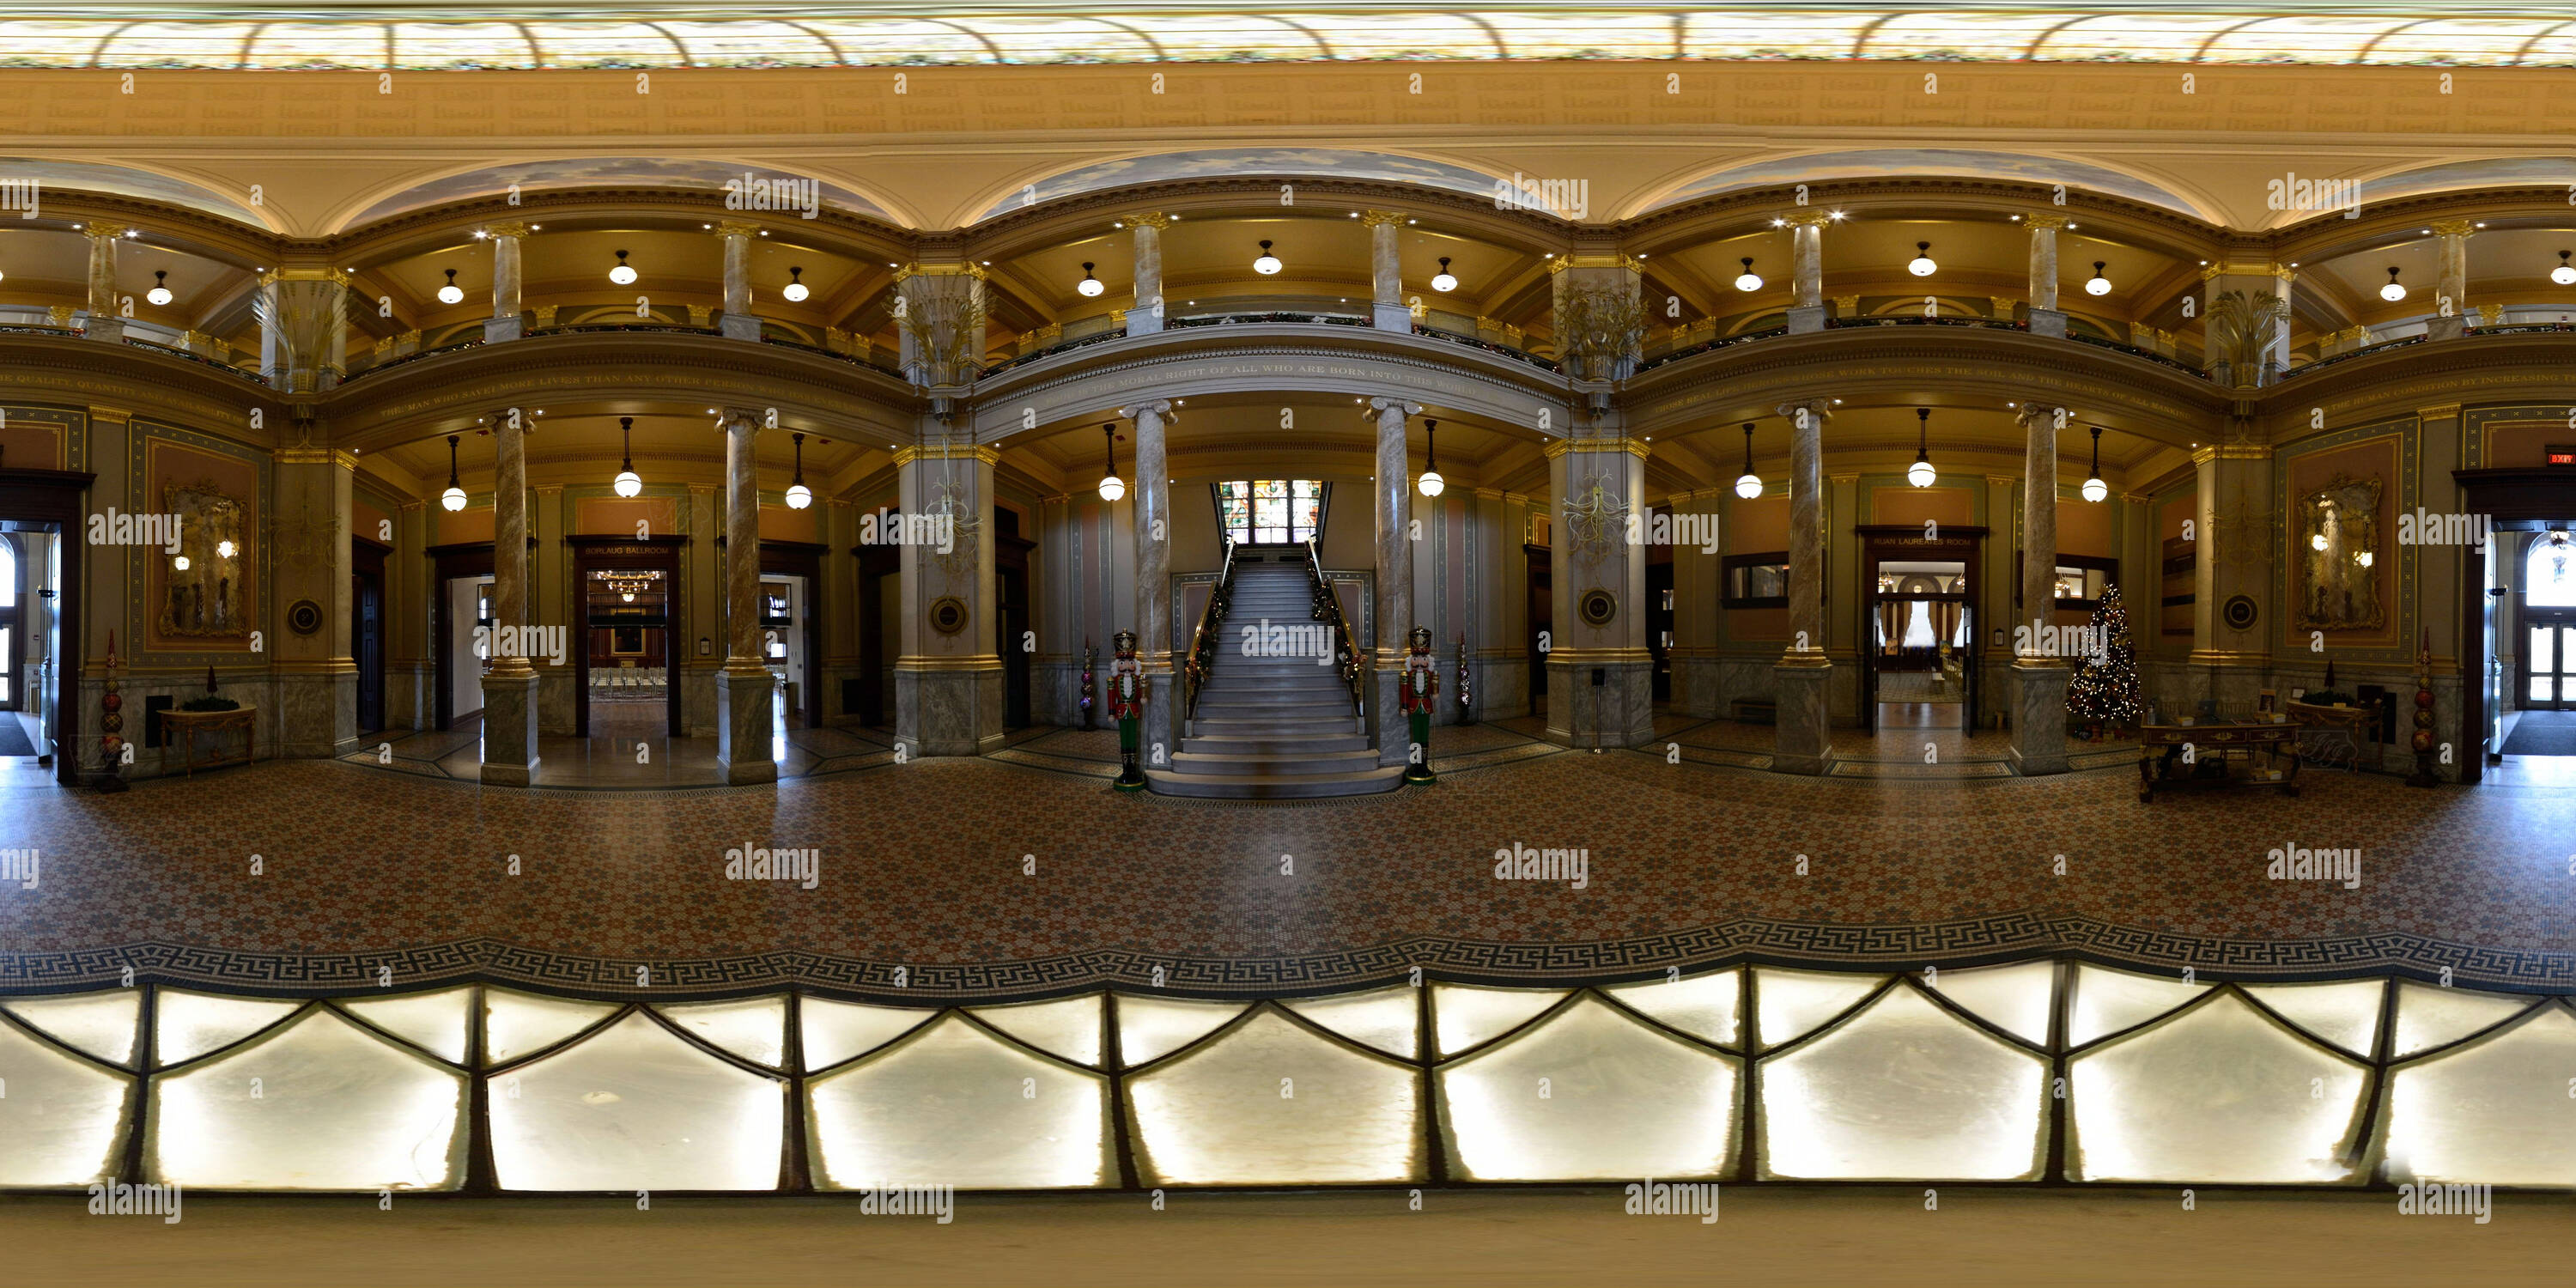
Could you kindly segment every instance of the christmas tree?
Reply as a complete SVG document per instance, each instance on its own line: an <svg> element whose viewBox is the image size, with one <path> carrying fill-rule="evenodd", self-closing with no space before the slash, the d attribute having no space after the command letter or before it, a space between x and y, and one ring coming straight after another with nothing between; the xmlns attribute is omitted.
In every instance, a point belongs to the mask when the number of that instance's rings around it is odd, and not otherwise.
<svg viewBox="0 0 2576 1288"><path fill-rule="evenodd" d="M2134 646L2119 588L2106 582L2102 597L2089 622L2097 645L2093 654L2070 680L2067 700L2070 713L2095 725L2097 732L2104 726L2124 726L2136 720L2141 707Z"/></svg>

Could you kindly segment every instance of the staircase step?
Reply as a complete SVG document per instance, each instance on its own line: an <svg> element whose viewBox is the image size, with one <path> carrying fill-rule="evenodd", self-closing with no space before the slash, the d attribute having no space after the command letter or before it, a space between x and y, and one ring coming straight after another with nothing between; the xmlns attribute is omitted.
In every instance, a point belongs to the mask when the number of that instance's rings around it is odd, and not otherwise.
<svg viewBox="0 0 2576 1288"><path fill-rule="evenodd" d="M1207 737L1263 737L1292 734L1333 734L1353 732L1357 727L1357 717L1352 714L1299 713L1262 718L1249 718L1201 715L1191 720L1191 735Z"/></svg>
<svg viewBox="0 0 2576 1288"><path fill-rule="evenodd" d="M1402 786L1402 766L1391 766L1362 772L1308 775L1241 775L1233 776L1181 774L1155 770L1145 770L1150 789L1157 794L1222 799L1296 799L1371 794L1396 790Z"/></svg>
<svg viewBox="0 0 2576 1288"><path fill-rule="evenodd" d="M1172 756L1173 772L1220 776L1307 776L1338 773L1356 773L1376 768L1377 752L1364 748L1354 751L1326 753L1303 753L1285 756L1184 750Z"/></svg>
<svg viewBox="0 0 2576 1288"><path fill-rule="evenodd" d="M1183 740L1184 751L1229 755L1300 755L1312 753L1364 750L1368 745L1368 736L1362 733L1345 731L1333 733L1273 733L1212 735L1204 732L1195 733Z"/></svg>

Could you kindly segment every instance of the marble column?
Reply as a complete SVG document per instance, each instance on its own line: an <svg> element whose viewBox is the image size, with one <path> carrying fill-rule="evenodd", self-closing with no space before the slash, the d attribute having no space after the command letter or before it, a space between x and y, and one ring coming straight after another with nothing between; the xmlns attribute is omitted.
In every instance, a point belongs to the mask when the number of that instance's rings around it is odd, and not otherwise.
<svg viewBox="0 0 2576 1288"><path fill-rule="evenodd" d="M1667 652L1672 672L1672 704L1677 711L1706 718L1723 715L1722 697L1724 686L1719 620L1724 549L1702 552L1703 541L1716 539L1730 490L1714 488L1673 493L1669 500L1678 536L1672 548L1674 614L1673 639Z"/></svg>
<svg viewBox="0 0 2576 1288"><path fill-rule="evenodd" d="M2031 634L2018 639L2010 678L2012 723L2010 760L2023 775L2053 774L2067 770L2066 697L2069 678L2068 660L2061 650L2044 647L2053 634L2042 629L2055 625L2057 462L2056 436L2066 416L2063 408L2024 401L2017 414L2026 439L2022 517L2022 621L2016 624L2017 638L2025 627Z"/></svg>
<svg viewBox="0 0 2576 1288"><path fill-rule="evenodd" d="M1615 415L1593 419L1582 435L1546 443L1557 538L1551 592L1551 648L1547 655L1547 738L1575 747L1635 746L1652 739L1652 656L1646 644L1644 478L1648 444L1626 435ZM1591 604L1607 611L1587 621ZM1630 517L1641 520L1638 530L1630 530Z"/></svg>
<svg viewBox="0 0 2576 1288"><path fill-rule="evenodd" d="M759 606L760 546L756 436L775 411L728 406L721 412L726 439L725 532L726 660L717 676L718 763L728 783L770 782L778 778L773 741L774 679L763 656Z"/></svg>
<svg viewBox="0 0 2576 1288"><path fill-rule="evenodd" d="M2467 277L2467 243L2475 228L2474 222L2466 219L2448 219L2434 222L2430 230L2439 237L2437 291L2431 303L2434 316L2427 321L2428 337L2435 339L2459 338L2469 324L2469 305L2466 299Z"/></svg>
<svg viewBox="0 0 2576 1288"><path fill-rule="evenodd" d="M2066 336L2066 317L2059 307L2058 293L2059 273L2057 232L2067 224L2066 216L2050 213L2033 213L2025 216L2024 222L2029 231L2029 330L2033 335Z"/></svg>
<svg viewBox="0 0 2576 1288"><path fill-rule="evenodd" d="M261 367L273 390L306 394L334 389L344 374L347 327L348 277L339 269L313 266L289 266L262 274L253 310L261 330Z"/></svg>
<svg viewBox="0 0 2576 1288"><path fill-rule="evenodd" d="M271 551L275 603L288 604L308 599L322 608L321 628L309 635L284 631L272 652L276 686L279 755L325 757L356 751L356 672L351 637L352 552L349 537L356 458L343 450L308 447L280 449L274 453L276 521Z"/></svg>
<svg viewBox="0 0 2576 1288"><path fill-rule="evenodd" d="M723 302L719 325L720 333L727 338L757 341L761 338L761 319L753 314L749 278L749 255L751 243L759 230L756 224L743 221L727 221L717 225L716 231L723 240Z"/></svg>
<svg viewBox="0 0 2576 1288"><path fill-rule="evenodd" d="M1793 302L1788 311L1788 330L1794 333L1826 330L1827 314L1823 292L1821 238L1824 227L1832 220L1829 213L1817 211L1803 211L1789 217L1793 241Z"/></svg>
<svg viewBox="0 0 2576 1288"><path fill-rule="evenodd" d="M1471 602L1465 629L1468 636L1471 701L1465 715L1471 722L1527 715L1531 704L1529 582L1530 497L1480 486L1471 492L1466 549Z"/></svg>
<svg viewBox="0 0 2576 1288"><path fill-rule="evenodd" d="M944 447L903 447L896 452L901 513L940 525L926 544L908 540L897 549L902 588L901 655L894 668L897 738L919 755L975 755L1001 744L1005 689L995 562L992 557L994 476L999 453L991 446L950 443ZM942 428L934 424L923 427L923 437L938 437Z"/></svg>
<svg viewBox="0 0 2576 1288"><path fill-rule="evenodd" d="M496 445L494 623L497 637L490 642L491 669L481 678L484 701L481 782L526 787L539 764L539 677L526 653L530 644L528 514L525 438L531 419L520 408L508 407L490 413L489 428Z"/></svg>
<svg viewBox="0 0 2576 1288"><path fill-rule="evenodd" d="M1130 215L1125 221L1132 231L1134 276L1134 304L1126 311L1127 333L1131 336L1159 333L1164 327L1162 232L1171 220L1169 215L1157 211Z"/></svg>
<svg viewBox="0 0 2576 1288"><path fill-rule="evenodd" d="M112 343L122 342L125 319L118 295L117 259L119 242L130 232L126 225L90 221L83 230L88 242L87 308L81 325L85 338Z"/></svg>
<svg viewBox="0 0 2576 1288"><path fill-rule="evenodd" d="M1376 463L1373 484L1375 566L1374 647L1366 640L1354 642L1371 656L1371 673L1365 689L1370 727L1375 736L1382 766L1400 766L1409 762L1410 742L1408 723L1398 710L1398 690L1407 649L1407 635L1415 622L1410 531L1412 490L1407 433L1409 418L1421 414L1423 406L1399 397L1374 397L1368 403L1377 416Z"/></svg>
<svg viewBox="0 0 2576 1288"><path fill-rule="evenodd" d="M1818 397L1781 405L1776 411L1789 423L1791 452L1788 485L1791 502L1789 588L1791 641L1774 668L1776 711L1774 769L1781 772L1824 774L1831 766L1829 688L1832 676L1823 603L1826 546L1820 433L1830 413L1830 399Z"/></svg>
<svg viewBox="0 0 2576 1288"><path fill-rule="evenodd" d="M2265 362L2274 378L2291 367L2292 311L2293 288L2298 275L2296 269L2276 264L2272 269L2278 303L2277 315L2271 320L2265 337Z"/></svg>
<svg viewBox="0 0 2576 1288"><path fill-rule="evenodd" d="M1184 732L1176 670L1171 574L1171 513L1165 428L1172 404L1158 398L1119 409L1118 415L1135 423L1135 478L1131 489L1138 649L1147 702L1139 725L1142 766L1149 770L1168 769ZM1104 667L1111 653L1104 648Z"/></svg>
<svg viewBox="0 0 2576 1288"><path fill-rule="evenodd" d="M1381 210L1363 211L1361 222L1369 232L1371 248L1373 323L1376 329L1410 334L1413 326L1411 312L1403 302L1398 237L1406 217L1400 213Z"/></svg>
<svg viewBox="0 0 2576 1288"><path fill-rule="evenodd" d="M2274 597L2273 554L2283 523L2272 489L2274 470L2270 446L2243 440L2259 430L2249 416L2218 431L2225 444L2205 442L2193 454L2197 478L2193 648L2184 691L2195 705L2181 712L2191 714L2199 700L2213 700L2231 707L2251 707L2272 675L2271 639L2280 628L2272 614L2288 610ZM2226 622L2225 604L2241 596L2255 604L2255 621L2239 631Z"/></svg>
<svg viewBox="0 0 2576 1288"><path fill-rule="evenodd" d="M485 342L490 343L520 339L524 333L525 321L522 315L522 249L528 229L524 222L510 221L490 225L485 230L493 247L493 316L485 322Z"/></svg>

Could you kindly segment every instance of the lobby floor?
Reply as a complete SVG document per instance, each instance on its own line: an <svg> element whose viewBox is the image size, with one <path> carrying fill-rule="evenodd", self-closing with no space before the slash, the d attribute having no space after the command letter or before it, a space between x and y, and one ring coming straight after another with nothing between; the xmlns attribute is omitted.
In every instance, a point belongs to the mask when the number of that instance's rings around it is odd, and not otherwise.
<svg viewBox="0 0 2576 1288"><path fill-rule="evenodd" d="M871 763L760 787L617 791L489 788L437 774L322 761L271 761L101 796L28 783L6 787L6 846L36 846L45 858L39 887L0 886L0 982L66 988L111 981L129 964L150 980L322 989L374 984L379 965L405 985L474 975L614 995L648 962L657 993L740 990L789 983L888 997L903 966L905 998L1037 996L1164 975L1169 988L1213 993L1308 992L1398 979L1417 965L1449 978L1542 983L1599 982L1749 958L1785 964L1962 964L2058 951L2168 970L2289 978L2391 968L2502 988L2576 988L2576 792L2545 784L2411 790L2392 776L2315 773L2295 800L2263 792L2136 800L2130 749L2104 745L2102 767L2045 778L1802 778L1747 769L1770 730L1683 720L1653 749L1591 753L1536 742L1526 721L1442 729L1434 740L1440 783L1378 797L1281 806L1113 794L1114 733L1040 729L993 756ZM1837 748L1917 766L1928 735L1951 770L2001 755L1995 734L1841 734ZM2267 879L2267 851L2288 846L2362 850L2361 884ZM819 848L817 886L727 879L727 849ZM1587 884L1495 879L1493 854L1520 846L1585 850Z"/></svg>

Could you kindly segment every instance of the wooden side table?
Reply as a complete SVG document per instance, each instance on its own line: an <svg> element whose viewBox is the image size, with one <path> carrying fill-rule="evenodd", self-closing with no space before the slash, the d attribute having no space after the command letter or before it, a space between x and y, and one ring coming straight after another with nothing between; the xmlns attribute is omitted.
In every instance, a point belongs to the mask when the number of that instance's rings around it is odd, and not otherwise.
<svg viewBox="0 0 2576 1288"><path fill-rule="evenodd" d="M196 735L202 732L221 736L237 729L242 735L242 752L237 756L218 755L207 763L209 768L250 762L255 750L255 725L256 707L246 705L237 709L222 711L186 711L175 708L162 712L164 749L176 740L182 748L186 775L192 777L195 766Z"/></svg>
<svg viewBox="0 0 2576 1288"><path fill-rule="evenodd" d="M2372 762L2377 760L2380 708L2375 703L2346 706L2324 706L2292 701L2285 706L2291 722L2303 731L2301 742L2303 758L2322 763L2341 763L2348 769L2357 771L2365 762L2366 749Z"/></svg>
<svg viewBox="0 0 2576 1288"><path fill-rule="evenodd" d="M2150 803L2157 791L2277 786L2285 796L2298 796L2296 780L2300 763L2299 736L2301 725L2266 721L2245 723L2196 723L2189 725L2142 725L2139 802ZM2206 778L2172 775L2181 768L2185 745L2192 748L2195 762L2246 757L2248 773ZM2258 777L2251 764L2251 752L2262 751L2268 764ZM2150 753L2158 747L2165 749L2160 757Z"/></svg>

